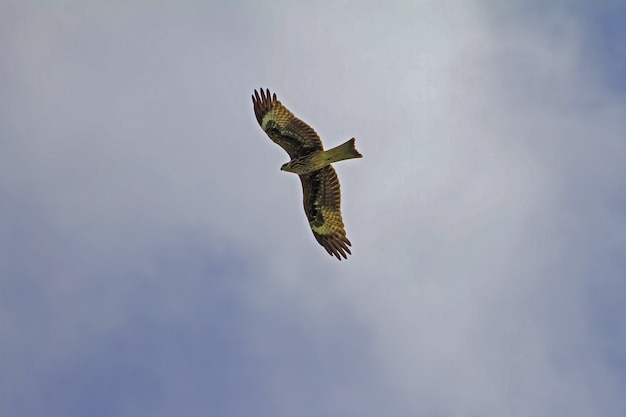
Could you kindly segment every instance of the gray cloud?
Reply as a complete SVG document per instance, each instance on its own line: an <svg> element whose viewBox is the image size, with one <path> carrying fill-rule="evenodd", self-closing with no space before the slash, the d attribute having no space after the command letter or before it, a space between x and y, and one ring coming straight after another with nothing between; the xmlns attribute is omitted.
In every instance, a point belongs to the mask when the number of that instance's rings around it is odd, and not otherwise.
<svg viewBox="0 0 626 417"><path fill-rule="evenodd" d="M0 402L2 415L351 415L621 415L624 409L624 246L624 92L612 88L610 54L596 56L589 46L600 40L579 3L574 8L513 5L497 8L452 1L386 5L344 2L221 5L65 4L12 3L0 8L0 193L3 200L0 245ZM299 180L278 170L288 157L255 124L249 95L258 87L270 87L294 113L313 125L329 147L355 135L364 159L339 164L344 216L355 255L340 264L326 255L310 234L301 205Z"/></svg>

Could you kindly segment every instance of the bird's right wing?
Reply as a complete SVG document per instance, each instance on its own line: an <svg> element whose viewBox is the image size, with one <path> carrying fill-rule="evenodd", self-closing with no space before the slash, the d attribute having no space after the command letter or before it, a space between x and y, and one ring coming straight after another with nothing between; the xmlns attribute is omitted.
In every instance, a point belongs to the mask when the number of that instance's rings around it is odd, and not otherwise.
<svg viewBox="0 0 626 417"><path fill-rule="evenodd" d="M346 236L340 208L341 203L340 186L335 170L329 165L317 171L304 175L300 175L303 191L303 200L305 212L314 235L319 244L323 246L329 254L341 260L341 256L347 260L347 254L351 254L350 248L351 244Z"/></svg>

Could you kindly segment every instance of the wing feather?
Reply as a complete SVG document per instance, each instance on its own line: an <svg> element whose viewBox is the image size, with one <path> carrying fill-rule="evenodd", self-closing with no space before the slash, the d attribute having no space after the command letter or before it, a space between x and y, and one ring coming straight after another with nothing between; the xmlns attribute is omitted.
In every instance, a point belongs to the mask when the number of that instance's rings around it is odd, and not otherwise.
<svg viewBox="0 0 626 417"><path fill-rule="evenodd" d="M351 244L346 235L340 209L341 202L340 185L335 171L330 165L322 169L306 175L300 175L303 189L303 197L304 209L313 233L318 243L324 247L329 254L341 260L341 256L347 260L347 254L351 254L350 248Z"/></svg>
<svg viewBox="0 0 626 417"><path fill-rule="evenodd" d="M273 141L283 148L289 155L291 159L302 156L314 151L323 149L322 143L317 133L307 124L293 115L276 97L276 95L270 93L269 89L264 90L260 88L260 94L255 90L252 99L256 118L259 124L269 137Z"/></svg>

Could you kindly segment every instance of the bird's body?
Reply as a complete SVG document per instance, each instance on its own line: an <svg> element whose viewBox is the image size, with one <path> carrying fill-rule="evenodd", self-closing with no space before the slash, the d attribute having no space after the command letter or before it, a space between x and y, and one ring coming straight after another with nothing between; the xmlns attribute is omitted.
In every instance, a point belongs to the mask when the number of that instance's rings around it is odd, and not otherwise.
<svg viewBox="0 0 626 417"><path fill-rule="evenodd" d="M347 159L363 157L356 150L354 145L355 139L353 138L343 144L329 150L323 150L315 151L300 157L294 158L289 162L282 166L281 170L294 173L301 175L308 174L321 169L335 162Z"/></svg>
<svg viewBox="0 0 626 417"><path fill-rule="evenodd" d="M330 164L342 160L363 157L354 147L354 137L341 145L325 151L318 135L311 127L296 117L276 99L276 95L270 95L269 89L265 91L261 89L259 94L256 89L252 97L255 115L260 126L274 142L287 151L292 160L282 166L281 170L298 174L302 183L304 208L311 228L316 239L329 253L341 260L351 253L348 247L351 243L346 236L340 209L340 185L335 171Z"/></svg>

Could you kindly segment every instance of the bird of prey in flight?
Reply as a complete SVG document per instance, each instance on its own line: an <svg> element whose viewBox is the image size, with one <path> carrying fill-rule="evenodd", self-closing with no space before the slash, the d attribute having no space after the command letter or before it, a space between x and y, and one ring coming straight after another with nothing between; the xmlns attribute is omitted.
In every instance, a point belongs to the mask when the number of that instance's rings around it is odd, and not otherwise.
<svg viewBox="0 0 626 417"><path fill-rule="evenodd" d="M269 90L260 89L260 93L255 90L252 97L254 112L258 123L272 141L279 145L288 153L291 160L282 166L281 170L298 174L302 183L304 209L315 238L331 256L347 259L347 254L351 254L349 247L351 243L346 236L340 209L341 198L339 181L331 163L347 159L363 157L355 148L355 137L343 144L328 150L324 150L320 137L310 126L293 115Z"/></svg>

